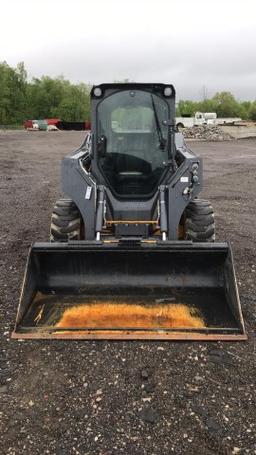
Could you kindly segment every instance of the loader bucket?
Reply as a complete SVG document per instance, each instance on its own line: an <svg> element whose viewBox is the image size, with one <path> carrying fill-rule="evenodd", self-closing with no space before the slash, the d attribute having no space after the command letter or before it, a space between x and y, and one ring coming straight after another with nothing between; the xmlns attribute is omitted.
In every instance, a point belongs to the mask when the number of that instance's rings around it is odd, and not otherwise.
<svg viewBox="0 0 256 455"><path fill-rule="evenodd" d="M144 242L132 244L95 242L73 242L65 244L59 243L35 243L29 253L13 338L98 339L211 340L244 340L246 337L236 282L231 249L227 243L157 242Z"/></svg>

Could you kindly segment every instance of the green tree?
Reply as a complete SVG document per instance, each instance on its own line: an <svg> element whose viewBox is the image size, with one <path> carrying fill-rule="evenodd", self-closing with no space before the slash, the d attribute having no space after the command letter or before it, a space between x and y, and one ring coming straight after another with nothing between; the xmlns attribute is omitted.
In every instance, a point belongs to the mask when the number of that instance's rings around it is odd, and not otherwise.
<svg viewBox="0 0 256 455"><path fill-rule="evenodd" d="M195 112L199 111L198 110L198 103L190 100L180 100L178 103L178 109L181 116L191 117L194 116Z"/></svg>
<svg viewBox="0 0 256 455"><path fill-rule="evenodd" d="M70 84L61 77L54 79L44 75L41 79L34 78L28 87L28 100L30 117L35 118L46 118L52 116L52 111L58 107L62 100L65 93L65 85Z"/></svg>
<svg viewBox="0 0 256 455"><path fill-rule="evenodd" d="M65 121L84 121L90 118L90 104L89 87L83 83L75 85L64 79L63 76L53 79L47 76L44 76L40 79L33 79L31 84L29 84L28 91L29 107L30 117L35 119L57 117Z"/></svg>
<svg viewBox="0 0 256 455"><path fill-rule="evenodd" d="M256 121L256 100L253 102L252 102L250 107L249 114L249 118L254 121Z"/></svg>
<svg viewBox="0 0 256 455"><path fill-rule="evenodd" d="M217 108L217 104L215 100L213 99L206 99L198 103L197 110L200 112L216 112Z"/></svg>
<svg viewBox="0 0 256 455"><path fill-rule="evenodd" d="M217 116L220 117L239 117L240 113L240 106L239 104L234 97L230 92L218 92L212 99L216 104L216 108Z"/></svg>
<svg viewBox="0 0 256 455"><path fill-rule="evenodd" d="M51 110L52 115L60 118L65 121L82 121L86 120L90 118L90 105L89 88L84 84L72 85L68 83L65 88L63 96L59 105Z"/></svg>
<svg viewBox="0 0 256 455"><path fill-rule="evenodd" d="M0 63L0 124L13 124L22 122L23 119L26 112L27 102L26 94L27 82L27 76L23 62L18 64L16 68L12 68L5 62Z"/></svg>

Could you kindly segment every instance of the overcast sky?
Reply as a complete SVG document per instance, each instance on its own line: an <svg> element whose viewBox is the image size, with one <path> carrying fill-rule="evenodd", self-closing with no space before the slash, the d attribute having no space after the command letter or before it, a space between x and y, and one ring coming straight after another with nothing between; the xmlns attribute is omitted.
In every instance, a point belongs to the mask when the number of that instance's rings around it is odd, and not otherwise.
<svg viewBox="0 0 256 455"><path fill-rule="evenodd" d="M201 99L206 93L209 97L219 90L230 90L240 99L256 99L256 0L84 0L46 0L34 2L25 0L0 0L0 61L6 60L8 64L14 66L20 61L24 61L30 77L41 77L44 73L53 77L62 74L73 82L88 82L92 83L109 82L126 78L135 81L172 82L176 87L178 98Z"/></svg>

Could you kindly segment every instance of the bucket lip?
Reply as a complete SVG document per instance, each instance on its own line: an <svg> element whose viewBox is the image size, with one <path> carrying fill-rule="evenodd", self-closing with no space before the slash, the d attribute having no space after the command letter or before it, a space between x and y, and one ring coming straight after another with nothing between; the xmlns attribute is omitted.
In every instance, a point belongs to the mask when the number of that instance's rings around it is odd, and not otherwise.
<svg viewBox="0 0 256 455"><path fill-rule="evenodd" d="M180 331L170 332L160 332L152 330L147 332L140 330L135 330L131 332L123 330L108 330L90 331L86 330L74 331L69 331L64 329L60 331L50 332L18 332L14 330L11 335L11 339L43 339L90 340L102 340L106 339L113 340L137 340L160 341L237 341L244 341L248 339L246 333L205 333Z"/></svg>

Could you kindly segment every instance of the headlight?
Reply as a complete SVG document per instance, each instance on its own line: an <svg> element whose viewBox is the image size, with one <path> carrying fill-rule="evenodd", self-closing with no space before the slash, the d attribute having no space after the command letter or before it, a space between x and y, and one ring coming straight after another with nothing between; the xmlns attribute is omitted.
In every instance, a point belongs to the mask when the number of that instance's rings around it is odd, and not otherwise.
<svg viewBox="0 0 256 455"><path fill-rule="evenodd" d="M102 89L100 87L96 87L94 90L94 96L99 97L102 95Z"/></svg>
<svg viewBox="0 0 256 455"><path fill-rule="evenodd" d="M165 87L164 90L164 96L169 97L172 95L172 88L170 87Z"/></svg>

